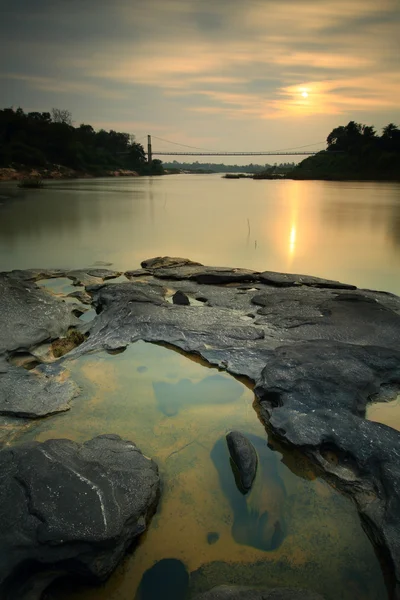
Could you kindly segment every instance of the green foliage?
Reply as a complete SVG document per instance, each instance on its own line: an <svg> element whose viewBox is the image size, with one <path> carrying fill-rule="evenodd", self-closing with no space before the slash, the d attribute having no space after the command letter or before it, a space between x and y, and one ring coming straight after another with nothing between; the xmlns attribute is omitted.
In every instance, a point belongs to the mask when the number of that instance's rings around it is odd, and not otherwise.
<svg viewBox="0 0 400 600"><path fill-rule="evenodd" d="M327 151L321 152L302 161L290 174L290 178L301 179L323 179L346 180L352 179L371 180L400 180L400 129L392 123L383 128L382 135L377 135L374 127L350 121L346 126L340 126L334 129L327 137Z"/></svg>
<svg viewBox="0 0 400 600"><path fill-rule="evenodd" d="M62 109L53 109L51 114L47 112L34 112L26 113L21 109L6 108L0 111L0 167L45 167L51 165L60 165L84 172L101 175L111 170L122 169L134 170L141 174L147 171L146 157L143 146L132 141L132 136L127 133L101 130L97 132L90 125L82 124L77 127L72 126L72 117L69 111ZM157 174L164 171L159 160L156 167Z"/></svg>

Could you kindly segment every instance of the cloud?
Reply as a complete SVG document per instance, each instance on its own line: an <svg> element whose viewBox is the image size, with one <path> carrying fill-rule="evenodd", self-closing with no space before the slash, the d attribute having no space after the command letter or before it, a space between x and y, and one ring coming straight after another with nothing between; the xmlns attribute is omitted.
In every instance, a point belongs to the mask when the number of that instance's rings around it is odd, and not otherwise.
<svg viewBox="0 0 400 600"><path fill-rule="evenodd" d="M36 89L48 92L65 93L73 93L81 95L94 94L99 95L105 99L119 99L125 97L120 91L114 90L98 85L82 81L70 81L49 77L10 73L0 73L0 79L21 81L26 83Z"/></svg>
<svg viewBox="0 0 400 600"><path fill-rule="evenodd" d="M97 123L114 124L130 130L168 132L168 137L180 131L186 143L212 135L203 131L212 123L226 133L232 128L232 119L250 124L267 120L269 129L274 119L314 119L325 116L327 125L335 115L357 119L366 114L396 121L398 117L396 98L400 97L398 70L400 13L398 0L273 0L121 0L92 0L78 1L40 0L32 5L28 0L15 0L8 8L0 27L0 44L9 51L0 53L4 61L3 72L9 81L24 83L28 98L30 89L45 95L49 92L67 94L70 101L76 96L74 114L85 106L85 120L92 115ZM191 128L191 135L186 137L185 128ZM304 90L308 93L307 99L301 95Z"/></svg>

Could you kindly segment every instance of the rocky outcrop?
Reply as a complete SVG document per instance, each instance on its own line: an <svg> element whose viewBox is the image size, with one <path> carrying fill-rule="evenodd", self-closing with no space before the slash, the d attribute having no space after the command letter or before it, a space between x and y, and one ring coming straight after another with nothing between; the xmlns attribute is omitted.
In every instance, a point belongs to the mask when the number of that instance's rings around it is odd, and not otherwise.
<svg viewBox="0 0 400 600"><path fill-rule="evenodd" d="M67 277L76 285L99 283L119 276L119 272L101 268L94 268L71 271L31 269L27 270L16 270L9 273L0 273L0 415L19 417L38 418L70 409L69 403L78 392L77 386L65 377L65 370L59 365L40 365L30 370L11 364L10 360L24 353L34 352L36 347L43 342L71 338L76 331L70 331L69 337L65 337L71 327L83 326L74 313L79 306L72 303L68 303L36 285L36 281L61 277ZM83 336L77 331L76 337Z"/></svg>
<svg viewBox="0 0 400 600"><path fill-rule="evenodd" d="M239 489L246 493L251 489L257 470L257 462L258 464L257 454L254 447L248 439L241 433L237 431L233 431L227 434L226 439L231 458L238 472L240 484Z"/></svg>
<svg viewBox="0 0 400 600"><path fill-rule="evenodd" d="M84 329L90 334L81 345L61 359L60 363L94 350L117 351L138 340L169 344L186 352L197 354L209 363L236 375L246 376L255 383L260 415L271 432L283 442L303 451L320 467L326 478L355 500L365 527L393 579L389 582L392 596L400 599L400 435L396 430L365 420L366 405L372 400L387 401L400 387L400 299L392 294L356 289L353 285L307 276L203 266L182 258L157 257L142 262L143 268L124 273L130 281L121 283L98 283L85 287L98 314ZM26 319L23 309L19 310L23 325L13 316L6 336L13 348L26 347L39 339L47 339L65 326L65 310L52 305L49 311L42 311L35 287L22 272L1 276L21 297L33 299L27 313L43 313L38 320ZM172 304L166 300L167 290L172 288L202 302L195 305ZM28 286L32 293L21 290L20 286ZM79 276L76 281L93 281ZM83 270L90 277L96 276Z"/></svg>
<svg viewBox="0 0 400 600"><path fill-rule="evenodd" d="M279 276L246 270L204 267L183 259L157 259L143 262L142 277L136 281L140 271L125 274L132 280L126 284L92 286L87 289L99 314L92 323L90 336L72 355L100 348L119 348L137 340L169 343L187 352L194 352L210 363L237 375L245 375L255 382L262 417L274 435L284 442L300 449L321 466L327 478L334 478L335 485L354 498L366 529L392 576L391 591L400 597L400 548L399 471L400 433L364 419L366 406L372 400L388 400L400 386L400 299L394 295L367 290L359 290L350 285L302 276ZM165 288L178 286L184 293L203 300L202 306L173 306L165 300Z"/></svg>
<svg viewBox="0 0 400 600"><path fill-rule="evenodd" d="M220 586L202 594L196 596L195 600L323 600L322 595L310 591L285 588L276 588L272 589L264 588L252 588L240 586Z"/></svg>
<svg viewBox="0 0 400 600"><path fill-rule="evenodd" d="M94 582L104 581L112 572L130 545L146 528L157 504L160 484L157 467L154 462L144 456L132 442L128 442L115 435L102 435L80 445L69 440L52 440L42 443L30 443L0 450L0 597L5 600L21 600L39 598L42 591L54 577L67 573Z"/></svg>

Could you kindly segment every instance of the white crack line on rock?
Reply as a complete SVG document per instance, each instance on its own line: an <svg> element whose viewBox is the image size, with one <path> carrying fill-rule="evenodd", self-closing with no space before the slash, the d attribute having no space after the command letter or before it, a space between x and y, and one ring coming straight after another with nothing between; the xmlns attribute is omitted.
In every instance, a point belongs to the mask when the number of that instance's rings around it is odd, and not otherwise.
<svg viewBox="0 0 400 600"><path fill-rule="evenodd" d="M107 530L107 526L106 511L102 492L99 487L79 473L70 467L63 465L65 468L73 473L82 481L88 484L91 489L96 492L99 499L101 511L102 516L104 525L105 533ZM54 458L49 455L45 450L41 448L40 450L51 462L55 462Z"/></svg>

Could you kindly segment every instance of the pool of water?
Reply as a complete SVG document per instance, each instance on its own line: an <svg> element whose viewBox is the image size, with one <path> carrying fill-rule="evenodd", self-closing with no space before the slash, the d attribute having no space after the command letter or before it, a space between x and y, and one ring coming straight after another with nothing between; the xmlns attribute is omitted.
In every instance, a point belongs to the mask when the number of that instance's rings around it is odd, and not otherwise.
<svg viewBox="0 0 400 600"><path fill-rule="evenodd" d="M81 386L81 395L74 400L70 412L34 423L18 440L66 437L82 442L97 434L111 432L133 441L159 464L163 488L160 506L134 554L127 557L107 583L99 588L77 587L64 581L53 585L48 597L59 600L132 600L136 597L154 600L158 597L149 582L159 578L158 570L149 571L166 558L181 562L187 575L189 597L214 585L247 581L265 585L305 587L323 593L327 599L379 599L385 597L385 590L379 565L369 541L361 527L354 505L319 477L309 463L296 453L286 454L268 447L266 433L253 407L254 395L249 385L176 352L161 346L138 342L116 356L103 352L85 356L67 363L71 376ZM237 490L225 440L226 432L236 428L248 435L258 451L259 465L252 491L245 497ZM147 584L141 592L136 591L147 571ZM180 600L176 590L171 597Z"/></svg>
<svg viewBox="0 0 400 600"><path fill-rule="evenodd" d="M400 395L393 400L386 402L373 403L368 406L366 412L366 419L387 425L399 431L400 431Z"/></svg>

